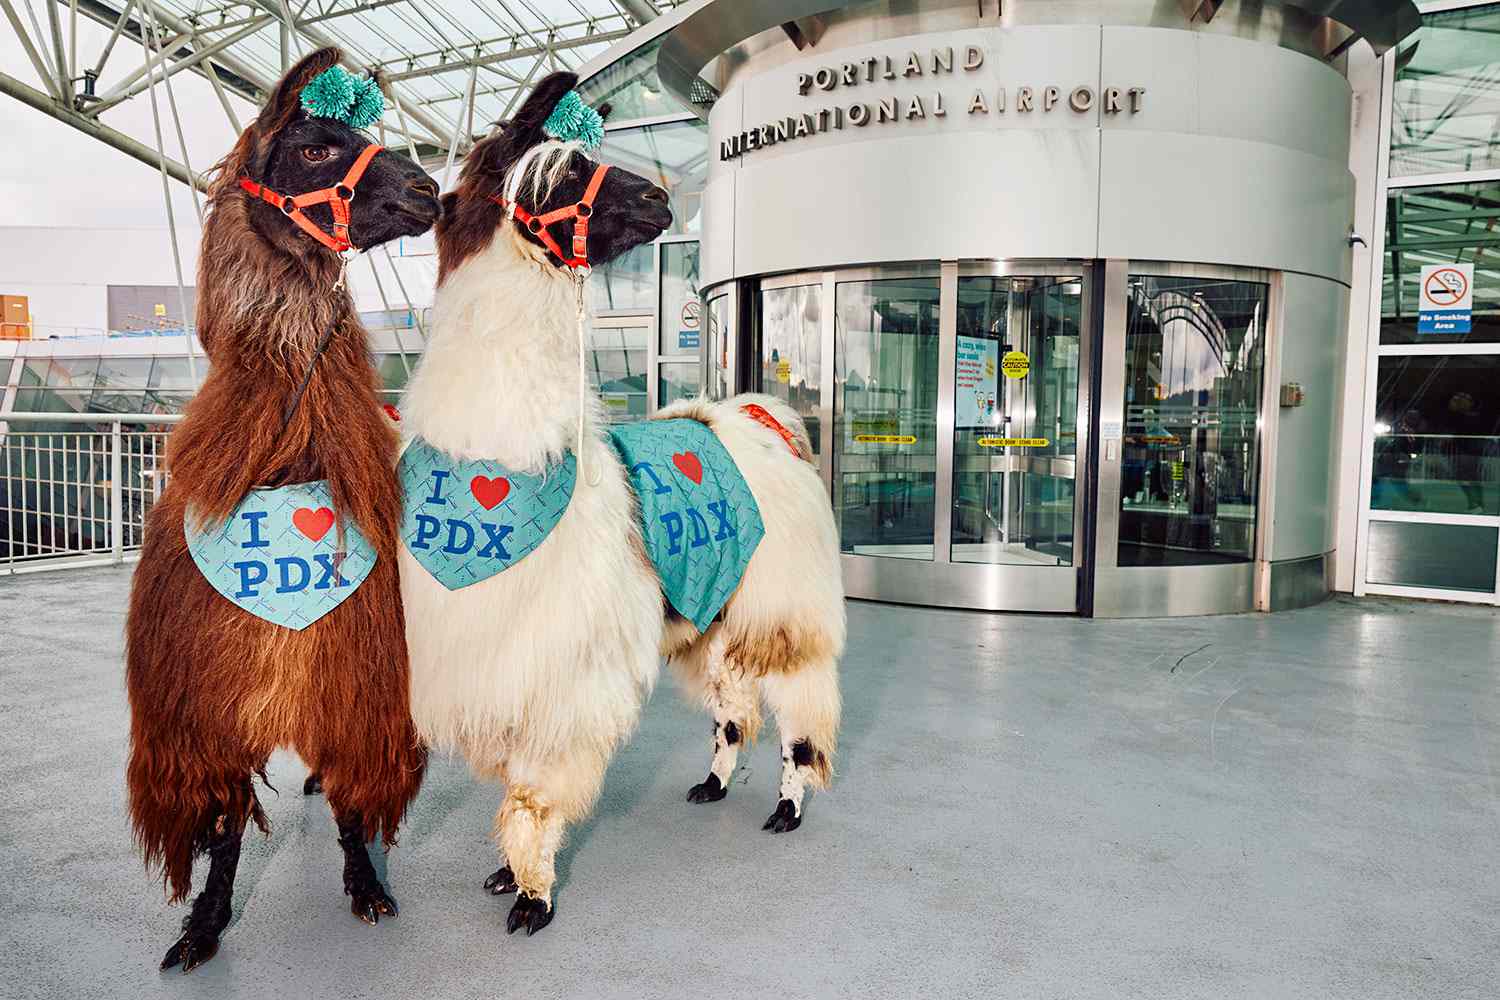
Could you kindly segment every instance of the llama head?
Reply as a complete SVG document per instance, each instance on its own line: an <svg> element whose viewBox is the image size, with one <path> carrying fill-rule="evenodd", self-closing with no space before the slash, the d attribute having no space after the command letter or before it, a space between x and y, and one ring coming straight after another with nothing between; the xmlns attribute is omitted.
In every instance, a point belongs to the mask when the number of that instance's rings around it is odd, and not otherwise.
<svg viewBox="0 0 1500 1000"><path fill-rule="evenodd" d="M359 98L377 105L372 114L364 107L360 114L339 118L310 113L302 94L312 82L329 83L326 75L340 60L339 50L330 47L313 52L292 67L276 86L265 106L221 165L212 193L215 198L238 196L246 198L251 226L268 242L292 253L317 252L323 246L283 215L282 209L238 188L242 177L282 195L293 196L338 186L372 140L347 122L363 123L378 115L378 84L343 80ZM431 228L441 211L436 182L413 161L384 149L373 157L355 186L353 199L349 201L349 241L362 250L402 236L418 236ZM335 218L328 203L303 208L304 214L325 233L332 233Z"/></svg>
<svg viewBox="0 0 1500 1000"><path fill-rule="evenodd" d="M544 250L546 244L537 228L512 219L501 201L513 202L535 217L582 203L597 167L575 130L558 137L553 117L560 104L576 112L580 107L573 92L577 75L561 71L542 79L512 118L497 124L491 135L476 144L465 160L457 190L444 196L444 214L437 231L440 265L439 281L470 256L487 248L502 226L515 225L523 238ZM650 180L615 166L605 174L589 210L587 254L591 266L606 264L632 248L655 239L672 223L667 193ZM556 222L547 230L560 247L571 248L576 218ZM558 268L565 265L551 253L547 257Z"/></svg>

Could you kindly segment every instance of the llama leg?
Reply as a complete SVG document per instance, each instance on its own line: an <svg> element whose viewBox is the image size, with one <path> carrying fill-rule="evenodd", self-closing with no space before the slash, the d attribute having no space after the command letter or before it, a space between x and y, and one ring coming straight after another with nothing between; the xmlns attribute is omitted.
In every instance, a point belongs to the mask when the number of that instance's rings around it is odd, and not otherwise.
<svg viewBox="0 0 1500 1000"><path fill-rule="evenodd" d="M829 663L808 665L791 674L769 675L762 680L762 691L776 716L781 736L782 768L777 807L763 825L763 829L777 834L798 829L802 821L804 796L808 787L826 788L829 782L840 712L840 700L835 667Z"/></svg>
<svg viewBox="0 0 1500 1000"><path fill-rule="evenodd" d="M737 762L738 753L745 740L757 732L759 721L759 695L754 684L736 667L723 659L724 642L721 634L712 640L709 651L705 699L714 717L714 751L709 774L705 780L688 791L686 800L692 803L717 802L725 797Z"/></svg>
<svg viewBox="0 0 1500 1000"><path fill-rule="evenodd" d="M484 887L490 894L498 896L518 892L518 887L514 873L509 864L506 863L485 879Z"/></svg>
<svg viewBox="0 0 1500 1000"><path fill-rule="evenodd" d="M239 860L244 821L230 824L222 814L217 823L218 830L206 845L206 852L210 859L210 868L203 890L194 901L182 925L183 933L165 954L159 968L167 969L180 964L185 974L212 958L218 949L220 935L230 921L232 892Z"/></svg>
<svg viewBox="0 0 1500 1000"><path fill-rule="evenodd" d="M398 912L397 903L380 881L369 858L363 821L356 815L336 816L339 833L338 839L345 856L343 873L344 891L351 899L351 912L364 922L375 926L382 914L394 917Z"/></svg>

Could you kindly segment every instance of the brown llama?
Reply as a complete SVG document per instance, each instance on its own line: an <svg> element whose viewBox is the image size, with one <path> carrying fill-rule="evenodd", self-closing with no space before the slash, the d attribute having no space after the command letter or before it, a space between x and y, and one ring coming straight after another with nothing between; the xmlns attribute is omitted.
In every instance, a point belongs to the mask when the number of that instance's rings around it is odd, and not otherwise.
<svg viewBox="0 0 1500 1000"><path fill-rule="evenodd" d="M127 779L131 819L148 869L159 868L172 903L189 895L195 855L209 855L209 877L161 964L190 970L213 956L228 919L241 838L249 819L269 832L251 781L278 747L292 748L321 776L345 856L343 878L353 913L370 924L398 909L371 864L365 845L378 835L388 848L422 778L427 753L411 721L397 554L402 497L395 473L397 436L380 403L366 335L343 282L339 249L364 248L429 229L440 213L436 184L415 164L376 147L345 118L309 114L304 87L331 72L337 89L358 94L379 114L379 90L336 69L340 53L329 47L307 56L281 80L265 107L215 170L200 257L196 325L212 368L167 446L168 485L149 517L128 611L126 676L132 719ZM299 508L287 525L253 514L249 540L228 543L251 552L219 568L240 573L239 596L215 585L193 539L227 534L251 499L299 484L323 491L328 506ZM296 584L333 605L288 626L241 606L236 596L294 600ZM259 563L250 557L276 552L268 539L295 531L328 551ZM358 581L351 553L366 555Z"/></svg>

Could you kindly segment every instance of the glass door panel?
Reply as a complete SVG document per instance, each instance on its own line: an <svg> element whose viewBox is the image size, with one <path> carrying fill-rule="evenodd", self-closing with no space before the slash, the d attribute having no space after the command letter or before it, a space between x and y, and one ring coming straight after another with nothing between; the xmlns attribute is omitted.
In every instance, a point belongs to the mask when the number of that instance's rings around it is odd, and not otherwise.
<svg viewBox="0 0 1500 1000"><path fill-rule="evenodd" d="M1205 565L1252 562L1258 502L1258 424L1262 386L1268 289L1263 283L1219 279L1133 275L1129 279L1124 355L1124 437L1121 467L1118 566Z"/></svg>
<svg viewBox="0 0 1500 1000"><path fill-rule="evenodd" d="M607 418L611 423L645 419L647 414L648 347L651 328L638 320L636 325L608 325L596 320L590 332L591 351L587 360L590 380L604 405Z"/></svg>
<svg viewBox="0 0 1500 1000"><path fill-rule="evenodd" d="M1071 566L1074 562L1074 527L1082 278L1076 275L1035 277L962 276L958 282L954 385L954 438L951 560L956 563L982 563L1024 566Z"/></svg>
<svg viewBox="0 0 1500 1000"><path fill-rule="evenodd" d="M937 457L936 414L938 379L940 281L935 277L838 282L835 297L835 505L843 553L917 560L934 559L934 504Z"/></svg>
<svg viewBox="0 0 1500 1000"><path fill-rule="evenodd" d="M804 419L815 455L820 451L820 408L823 299L822 284L815 284L761 290L759 305L761 344L761 391L785 401Z"/></svg>

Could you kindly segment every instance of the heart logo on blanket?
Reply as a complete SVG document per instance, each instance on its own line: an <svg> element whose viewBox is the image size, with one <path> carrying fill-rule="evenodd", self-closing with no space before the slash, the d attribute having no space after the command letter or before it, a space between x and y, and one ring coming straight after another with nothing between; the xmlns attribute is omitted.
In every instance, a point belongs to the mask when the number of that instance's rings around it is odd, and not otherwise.
<svg viewBox="0 0 1500 1000"><path fill-rule="evenodd" d="M319 542L334 524L335 516L332 510L326 507L312 508L303 507L296 510L292 516L293 525L305 536L312 541Z"/></svg>
<svg viewBox="0 0 1500 1000"><path fill-rule="evenodd" d="M680 473L691 480L696 484L701 485L703 476L703 468L699 457L693 451L676 453L672 454L672 462Z"/></svg>
<svg viewBox="0 0 1500 1000"><path fill-rule="evenodd" d="M480 475L472 478L470 484L471 492L480 505L490 511L504 501L511 491L510 481L504 477L488 477Z"/></svg>

